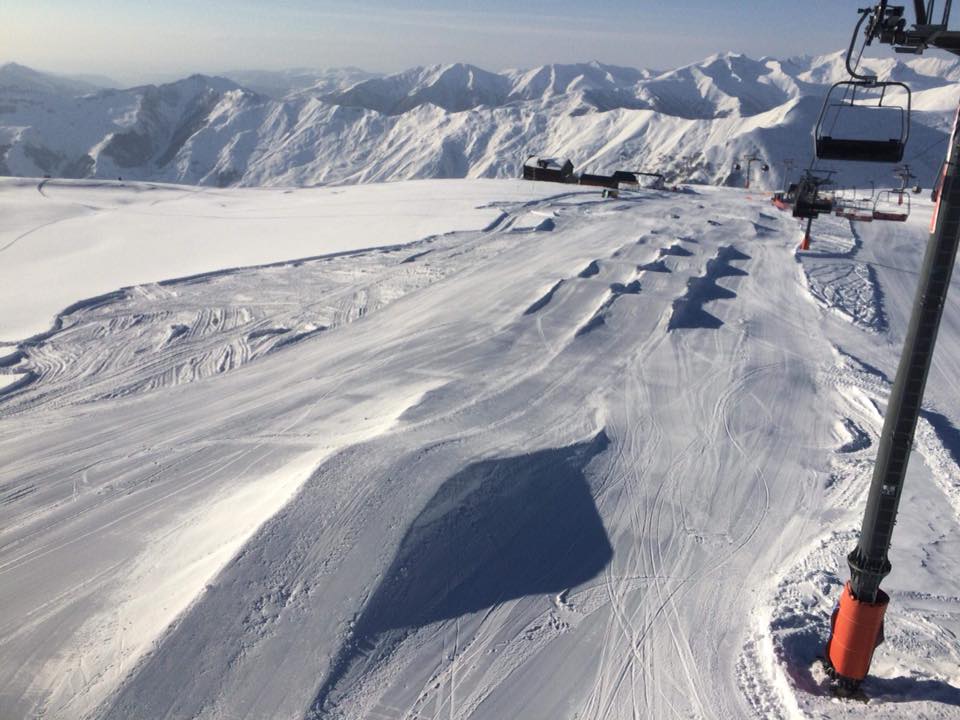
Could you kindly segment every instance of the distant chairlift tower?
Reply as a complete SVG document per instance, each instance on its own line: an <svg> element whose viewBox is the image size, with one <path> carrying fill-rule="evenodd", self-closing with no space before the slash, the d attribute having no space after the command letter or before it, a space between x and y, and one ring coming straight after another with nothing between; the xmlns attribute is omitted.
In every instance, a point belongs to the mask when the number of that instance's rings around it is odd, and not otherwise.
<svg viewBox="0 0 960 720"><path fill-rule="evenodd" d="M782 183L783 188L787 188L789 185L789 179L796 164L794 159L790 158L791 159L785 159L781 162L784 166L784 174L781 185Z"/></svg>
<svg viewBox="0 0 960 720"><path fill-rule="evenodd" d="M946 296L960 240L960 138L955 121L940 180L941 186L901 357L888 404L858 544L848 556L850 575L833 618L826 653L828 666L842 691L855 691L868 673L875 647L882 641L882 624L889 598L880 588L881 581L891 570L888 554L906 470ZM864 29L865 45L874 40L894 46L897 52L918 54L931 46L960 55L960 32L947 30L951 2L946 0L940 22L934 21L934 0L914 0L915 24L907 30L903 6L889 6L885 0L861 11L847 57L847 67L854 79L837 85L883 90L902 83L879 83L876 78L860 76L849 65L859 29L868 21ZM818 158L845 160L899 162L906 139L906 129L900 138L863 140L829 138L824 135L823 113L815 133ZM872 112L890 111L881 101ZM906 88L907 112L909 116L909 88Z"/></svg>
<svg viewBox="0 0 960 720"><path fill-rule="evenodd" d="M735 170L741 170L744 163L746 165L745 180L744 188L748 189L750 188L751 176L751 167L754 162L761 162L761 171L765 172L769 171L769 165L755 152L751 152L744 156L741 161L737 162L734 167Z"/></svg>
<svg viewBox="0 0 960 720"><path fill-rule="evenodd" d="M909 164L903 164L902 166L898 166L893 173L901 182L900 188L898 189L899 195L898 200L898 204L902 205L903 201L904 195L909 192L910 181L917 178L910 170Z"/></svg>

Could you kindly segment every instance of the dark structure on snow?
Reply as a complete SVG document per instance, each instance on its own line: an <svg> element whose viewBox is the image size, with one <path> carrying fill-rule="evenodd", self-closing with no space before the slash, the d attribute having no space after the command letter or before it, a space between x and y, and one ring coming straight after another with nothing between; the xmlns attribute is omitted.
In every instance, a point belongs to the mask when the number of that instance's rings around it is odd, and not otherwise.
<svg viewBox="0 0 960 720"><path fill-rule="evenodd" d="M582 173L579 178L579 185L597 186L613 189L619 189L619 181L613 176L597 175L586 173Z"/></svg>
<svg viewBox="0 0 960 720"><path fill-rule="evenodd" d="M562 161L552 158L529 155L523 165L523 179L529 180L555 182L600 187L615 191L620 189L621 185L637 188L644 182L652 189L660 190L667 189L662 174L638 171L616 171L611 175L602 175L586 173L575 175L573 163L568 159Z"/></svg>
<svg viewBox="0 0 960 720"><path fill-rule="evenodd" d="M576 183L577 179L573 172L574 168L572 162L568 159L562 162L552 158L542 158L531 154L523 164L523 179L565 183Z"/></svg>
<svg viewBox="0 0 960 720"><path fill-rule="evenodd" d="M660 173L655 173L639 171L628 171L618 170L613 173L612 178L622 185L637 187L645 186L656 190L664 190L666 187L664 176Z"/></svg>

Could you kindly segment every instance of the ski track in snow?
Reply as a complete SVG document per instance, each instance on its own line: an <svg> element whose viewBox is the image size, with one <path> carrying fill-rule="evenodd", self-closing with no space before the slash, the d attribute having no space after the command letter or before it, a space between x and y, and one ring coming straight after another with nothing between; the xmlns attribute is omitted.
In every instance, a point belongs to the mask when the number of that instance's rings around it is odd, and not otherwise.
<svg viewBox="0 0 960 720"><path fill-rule="evenodd" d="M805 254L801 267L811 296L821 305L860 326L878 332L883 332L888 326L882 293L875 268L871 264L861 262L856 259L862 243L854 222L824 215L817 223L816 241L810 252Z"/></svg>
<svg viewBox="0 0 960 720"><path fill-rule="evenodd" d="M71 307L51 331L20 344L0 365L19 379L0 390L0 716L78 717L527 718L957 717L960 615L957 556L960 491L953 354L960 315L949 310L904 499L906 511L895 538L888 642L877 653L870 705L831 701L810 669L846 571L842 559L854 539L905 316L922 219L897 230L874 228L857 237L840 221L825 221L810 253L794 257L797 225L755 196L707 187L690 196L648 191L606 201L591 193L513 202L506 182L499 217L481 230L436 234L415 243L132 286ZM99 190L86 187L76 200L95 208Z"/></svg>

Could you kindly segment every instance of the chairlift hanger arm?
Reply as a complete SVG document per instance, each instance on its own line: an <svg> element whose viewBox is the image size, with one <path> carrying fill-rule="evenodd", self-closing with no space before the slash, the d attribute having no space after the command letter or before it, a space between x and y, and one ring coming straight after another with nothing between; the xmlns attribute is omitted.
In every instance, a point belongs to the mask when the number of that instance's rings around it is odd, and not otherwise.
<svg viewBox="0 0 960 720"><path fill-rule="evenodd" d="M888 7L885 0L875 6L861 9L846 53L845 64L851 79L834 83L829 90L814 129L814 157L819 160L831 160L894 163L901 162L910 131L911 95L909 87L902 82L880 81L876 74L858 72L863 50L877 37L882 37L884 32L899 32L905 25L902 6ZM864 91L867 96L879 92L875 107L890 117L889 109L899 110L899 136L874 138L833 136L839 113L845 113L857 106L857 91ZM883 105L890 87L902 88L906 98L905 106ZM858 38L865 23L863 45L854 59ZM828 124L828 115L832 112L833 122Z"/></svg>
<svg viewBox="0 0 960 720"><path fill-rule="evenodd" d="M878 76L871 74L861 74L857 72L856 67L852 63L853 55L860 30L866 20L871 17L871 23L864 32L864 46L869 45L873 38L872 33L876 15L876 8L863 8L859 10L860 17L855 26L846 55L845 64L848 74L854 79L866 82L875 82ZM859 58L856 64L859 64Z"/></svg>
<svg viewBox="0 0 960 720"><path fill-rule="evenodd" d="M914 0L915 24L907 29L903 5L888 5L887 0L882 0L869 10L870 21L865 30L866 44L869 45L874 39L883 44L893 45L896 52L920 54L930 47L960 55L960 31L947 30L953 0L945 0L939 23L933 20L934 3L930 2L925 8L922 0Z"/></svg>
<svg viewBox="0 0 960 720"><path fill-rule="evenodd" d="M875 73L857 72L864 49L877 37L882 41L885 35L903 33L906 22L903 16L903 6L888 6L886 0L881 0L876 6L861 9L846 53L845 64L851 79L835 83L828 92L813 132L816 159L829 160L896 163L901 161L910 134L911 94L909 87L902 82L880 81ZM899 111L900 136L876 138L833 136L839 112L845 113L857 106L857 91L864 91L868 97L871 93L879 92L875 107L890 116L886 109L892 107ZM904 105L884 105L888 89L895 87L903 90L906 100ZM862 46L854 59L857 43L862 27L864 37ZM833 122L827 126L827 113L833 113ZM925 17L930 13L925 10L920 14Z"/></svg>

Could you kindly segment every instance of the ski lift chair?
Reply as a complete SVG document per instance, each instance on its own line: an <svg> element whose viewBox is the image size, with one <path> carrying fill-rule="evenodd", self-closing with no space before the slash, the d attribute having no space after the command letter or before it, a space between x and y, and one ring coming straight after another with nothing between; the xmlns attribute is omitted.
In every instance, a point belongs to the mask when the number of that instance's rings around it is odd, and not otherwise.
<svg viewBox="0 0 960 720"><path fill-rule="evenodd" d="M820 196L815 189L809 192L801 190L798 194L793 204L793 217L807 219L815 218L824 213L829 214L833 208L833 203L831 199L826 197Z"/></svg>
<svg viewBox="0 0 960 720"><path fill-rule="evenodd" d="M873 214L873 202L868 198L856 202L853 211L853 215L852 219L859 222L870 222L874 219Z"/></svg>
<svg viewBox="0 0 960 720"><path fill-rule="evenodd" d="M903 82L868 80L846 80L835 83L829 90L814 130L816 158L826 160L896 163L901 161L909 134L911 96L909 87ZM869 112L870 121L861 122L862 127L874 127L885 124L889 133L895 136L887 138L872 138L857 137L861 128L843 127L840 131L846 136L836 137L834 133L838 120L849 119L858 114L862 116ZM905 105L883 104L889 88L901 88L906 94ZM863 99L872 92L875 97Z"/></svg>
<svg viewBox="0 0 960 720"><path fill-rule="evenodd" d="M896 190L888 190L879 192L874 203L872 215L875 220L903 222L908 219L910 211L910 200L909 193Z"/></svg>
<svg viewBox="0 0 960 720"><path fill-rule="evenodd" d="M845 205L856 200L855 195L855 191L851 192L851 189L846 187L838 187L833 190L832 196L835 203L835 211L838 215Z"/></svg>
<svg viewBox="0 0 960 720"><path fill-rule="evenodd" d="M836 215L851 221L860 222L870 222L874 219L873 214L873 204L865 200L853 200L852 202L842 205L834 211Z"/></svg>

